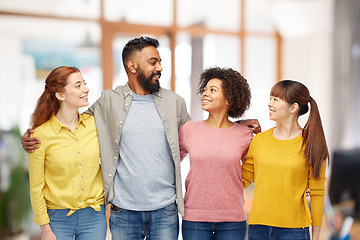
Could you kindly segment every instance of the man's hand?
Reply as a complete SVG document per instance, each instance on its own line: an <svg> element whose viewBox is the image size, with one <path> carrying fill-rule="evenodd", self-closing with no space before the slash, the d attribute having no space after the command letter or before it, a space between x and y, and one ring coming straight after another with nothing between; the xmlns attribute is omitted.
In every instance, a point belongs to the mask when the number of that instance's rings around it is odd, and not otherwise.
<svg viewBox="0 0 360 240"><path fill-rule="evenodd" d="M29 136L34 132L33 129L27 129L27 131L22 135L21 140L21 144L24 150L28 153L32 153L35 149L39 148L39 145L36 145L41 143L39 139L37 138L33 138Z"/></svg>
<svg viewBox="0 0 360 240"><path fill-rule="evenodd" d="M236 122L245 126L248 126L253 132L254 133L256 134L261 132L261 127L259 121L256 119L247 119L243 120L240 120Z"/></svg>

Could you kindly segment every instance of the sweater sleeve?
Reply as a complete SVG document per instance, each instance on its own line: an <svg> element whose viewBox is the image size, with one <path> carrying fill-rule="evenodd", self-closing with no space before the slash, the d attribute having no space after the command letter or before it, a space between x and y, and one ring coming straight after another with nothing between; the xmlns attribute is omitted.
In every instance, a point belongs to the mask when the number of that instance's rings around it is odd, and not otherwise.
<svg viewBox="0 0 360 240"><path fill-rule="evenodd" d="M252 182L254 179L254 160L253 155L255 142L255 138L250 144L248 151L245 157L244 162L242 166L242 175L243 187L244 189L248 187Z"/></svg>
<svg viewBox="0 0 360 240"><path fill-rule="evenodd" d="M254 135L252 131L250 129L248 137L248 142L249 140L248 146L250 146L250 144L252 140L254 137ZM244 163L244 161L249 149L249 147L244 151L244 152L241 158L242 163Z"/></svg>
<svg viewBox="0 0 360 240"><path fill-rule="evenodd" d="M186 144L185 138L186 134L185 133L186 125L184 125L180 128L179 133L179 141L180 157L181 162L184 159L188 152L187 153Z"/></svg>
<svg viewBox="0 0 360 240"><path fill-rule="evenodd" d="M49 217L47 213L47 207L43 193L43 190L45 183L44 168L45 170L45 148L44 144L45 140L38 132L40 131L35 131L32 137L38 137L42 142L39 148L32 153L29 154L29 170L30 186L31 200L33 211L35 216L33 220L36 224L41 225L46 224L50 222Z"/></svg>
<svg viewBox="0 0 360 240"><path fill-rule="evenodd" d="M325 178L326 165L326 161L323 161L320 171L319 177L320 178L316 179L312 177L312 173L310 170L309 177L310 201L311 205L311 211L312 225L320 227L322 224L323 215L324 207L325 184L326 176Z"/></svg>

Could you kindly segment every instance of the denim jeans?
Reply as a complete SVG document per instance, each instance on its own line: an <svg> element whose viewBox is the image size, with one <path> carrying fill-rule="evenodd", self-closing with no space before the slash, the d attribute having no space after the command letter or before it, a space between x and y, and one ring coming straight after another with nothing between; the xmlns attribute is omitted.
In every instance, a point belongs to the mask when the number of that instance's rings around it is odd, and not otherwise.
<svg viewBox="0 0 360 240"><path fill-rule="evenodd" d="M236 222L200 222L182 220L182 232L183 240L241 240L245 240L246 230L246 221Z"/></svg>
<svg viewBox="0 0 360 240"><path fill-rule="evenodd" d="M119 208L117 209L112 206L110 218L110 228L112 236L112 240L142 240L146 238L146 240L177 240L179 231L179 222L176 202L169 205L161 209L150 211L133 211Z"/></svg>
<svg viewBox="0 0 360 240"><path fill-rule="evenodd" d="M88 207L83 209L79 209L70 216L65 216L69 213L69 209L49 209L47 210L50 220L50 226L52 230L55 235L57 240L73 240L75 235L75 240L105 240L106 236L107 228L105 208L104 205L101 205L101 210L98 212L93 209L94 208Z"/></svg>
<svg viewBox="0 0 360 240"><path fill-rule="evenodd" d="M248 236L249 240L290 240L288 239L295 240L310 240L309 227L301 228L289 228L275 227L263 225L249 225Z"/></svg>

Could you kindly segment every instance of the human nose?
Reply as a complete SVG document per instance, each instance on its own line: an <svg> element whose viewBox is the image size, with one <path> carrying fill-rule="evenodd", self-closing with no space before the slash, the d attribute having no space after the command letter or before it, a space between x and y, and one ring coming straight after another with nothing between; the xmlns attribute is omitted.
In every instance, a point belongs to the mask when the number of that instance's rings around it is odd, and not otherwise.
<svg viewBox="0 0 360 240"><path fill-rule="evenodd" d="M156 65L156 71L161 72L162 72L163 69L159 61Z"/></svg>
<svg viewBox="0 0 360 240"><path fill-rule="evenodd" d="M268 103L268 107L271 107L272 105L272 100L270 99Z"/></svg>
<svg viewBox="0 0 360 240"><path fill-rule="evenodd" d="M208 96L208 94L206 90L205 89L201 95L201 97L206 96Z"/></svg>
<svg viewBox="0 0 360 240"><path fill-rule="evenodd" d="M83 90L83 91L87 93L90 91L90 90L85 84Z"/></svg>

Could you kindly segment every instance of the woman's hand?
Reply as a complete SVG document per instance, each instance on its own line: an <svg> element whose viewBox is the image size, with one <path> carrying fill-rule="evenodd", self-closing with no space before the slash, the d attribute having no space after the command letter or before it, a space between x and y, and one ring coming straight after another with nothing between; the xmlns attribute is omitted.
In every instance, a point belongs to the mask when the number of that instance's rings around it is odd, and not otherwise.
<svg viewBox="0 0 360 240"><path fill-rule="evenodd" d="M41 239L42 240L56 240L56 237L54 233L53 233L49 224L45 224L40 226L42 234Z"/></svg>

